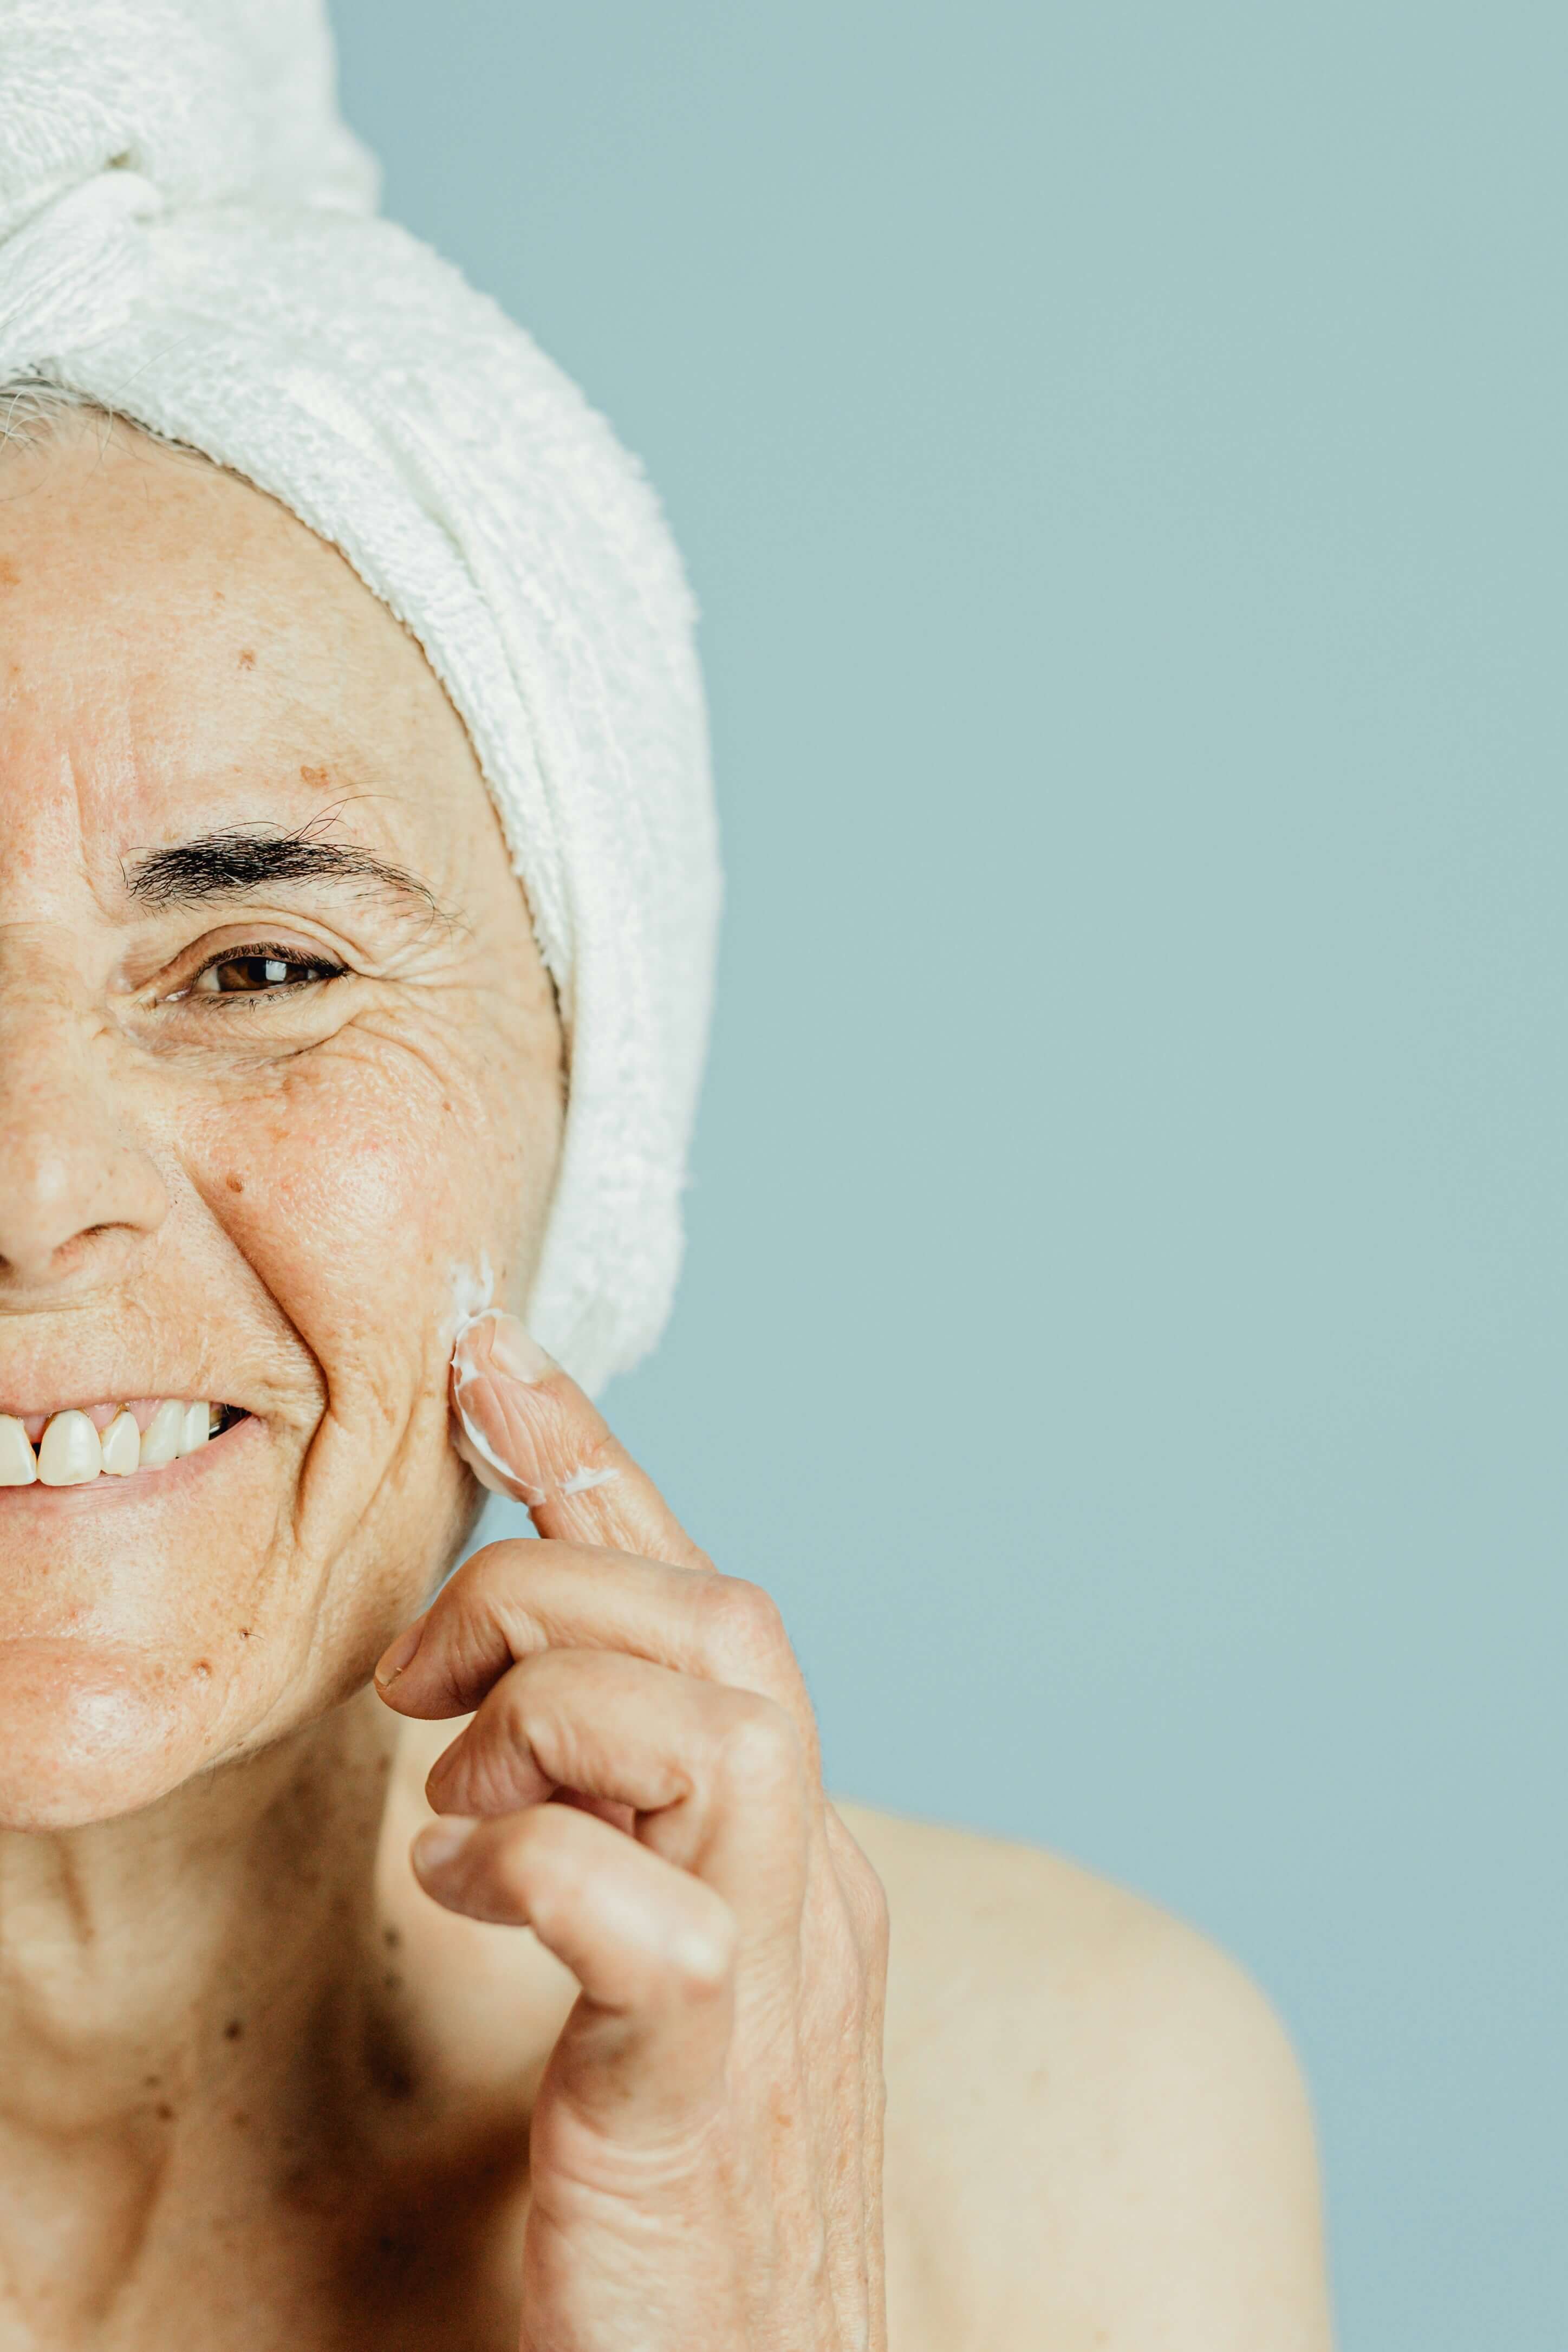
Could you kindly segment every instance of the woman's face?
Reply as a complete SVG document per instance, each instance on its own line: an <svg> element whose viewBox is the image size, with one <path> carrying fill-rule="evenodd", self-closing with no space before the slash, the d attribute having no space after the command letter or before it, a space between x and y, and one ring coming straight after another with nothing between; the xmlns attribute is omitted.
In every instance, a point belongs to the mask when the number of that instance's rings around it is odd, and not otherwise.
<svg viewBox="0 0 1568 2352"><path fill-rule="evenodd" d="M519 1305L537 1254L561 1132L560 1039L550 991L467 739L417 646L338 556L273 501L211 466L95 421L0 458L0 1410L22 1418L164 1398L235 1407L245 1416L188 1457L78 1486L0 1487L0 1824L56 1827L125 1812L304 1722L353 1691L465 1531L476 1490L448 1445L445 1378L455 1288L488 1259L499 1296Z"/></svg>

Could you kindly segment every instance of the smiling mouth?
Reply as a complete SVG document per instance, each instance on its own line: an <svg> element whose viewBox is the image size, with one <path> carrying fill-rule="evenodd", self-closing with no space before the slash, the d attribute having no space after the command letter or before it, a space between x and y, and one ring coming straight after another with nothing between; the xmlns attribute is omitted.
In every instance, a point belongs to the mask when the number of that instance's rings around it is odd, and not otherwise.
<svg viewBox="0 0 1568 2352"><path fill-rule="evenodd" d="M202 1401L147 1398L31 1415L0 1413L0 1486L80 1486L104 1476L125 1477L162 1468L204 1446L209 1439L247 1416L241 1407Z"/></svg>

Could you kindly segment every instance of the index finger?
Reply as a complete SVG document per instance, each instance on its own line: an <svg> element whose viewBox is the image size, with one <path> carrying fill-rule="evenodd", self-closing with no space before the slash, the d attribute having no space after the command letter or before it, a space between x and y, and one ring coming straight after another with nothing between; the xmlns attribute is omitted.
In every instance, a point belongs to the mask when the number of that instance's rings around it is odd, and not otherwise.
<svg viewBox="0 0 1568 2352"><path fill-rule="evenodd" d="M465 1325L455 1345L451 1385L452 1408L461 1433L458 1449L483 1484L525 1504L540 1536L573 1544L624 1551L684 1568L712 1569L712 1563L685 1531L655 1486L620 1444L590 1398L536 1343L517 1318L492 1309Z"/></svg>

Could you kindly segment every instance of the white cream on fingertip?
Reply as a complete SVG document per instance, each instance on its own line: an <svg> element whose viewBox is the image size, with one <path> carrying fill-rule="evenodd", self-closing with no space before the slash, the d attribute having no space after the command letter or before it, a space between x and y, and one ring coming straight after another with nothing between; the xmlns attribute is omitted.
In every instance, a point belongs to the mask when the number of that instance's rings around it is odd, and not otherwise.
<svg viewBox="0 0 1568 2352"><path fill-rule="evenodd" d="M615 1481L620 1474L615 1468L606 1466L595 1470L580 1469L560 1484L557 1491L562 1496L572 1496L601 1487Z"/></svg>
<svg viewBox="0 0 1568 2352"><path fill-rule="evenodd" d="M530 1486L494 1453L466 1411L462 1401L462 1381L455 1384L455 1401L458 1427L454 1442L455 1451L486 1489L505 1496L511 1500L521 1496L529 1502L543 1501L542 1491Z"/></svg>
<svg viewBox="0 0 1568 2352"><path fill-rule="evenodd" d="M495 1311L495 1275L486 1252L482 1252L477 1269L457 1263L450 1270L450 1307L442 1328L448 1345L455 1432L453 1438L455 1450L485 1488L515 1500L525 1483L494 1453L464 1405L465 1365L458 1360L463 1342L476 1325ZM525 1489L529 1497L535 1497L535 1489Z"/></svg>
<svg viewBox="0 0 1568 2352"><path fill-rule="evenodd" d="M513 1490L518 1482L509 1475L461 1413L458 1427L453 1438L454 1450L486 1490L516 1499Z"/></svg>

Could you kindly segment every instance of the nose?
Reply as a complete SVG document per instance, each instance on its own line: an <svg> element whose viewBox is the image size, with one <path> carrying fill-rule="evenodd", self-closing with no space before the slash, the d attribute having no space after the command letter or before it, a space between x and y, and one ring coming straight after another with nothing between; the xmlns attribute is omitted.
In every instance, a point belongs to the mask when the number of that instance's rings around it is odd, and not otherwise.
<svg viewBox="0 0 1568 2352"><path fill-rule="evenodd" d="M169 1211L168 1192L152 1158L124 1128L114 1073L120 1042L102 1013L82 1000L78 984L65 971L17 973L17 956L9 950L0 961L0 1304L68 1297L120 1279L140 1244L157 1231Z"/></svg>

